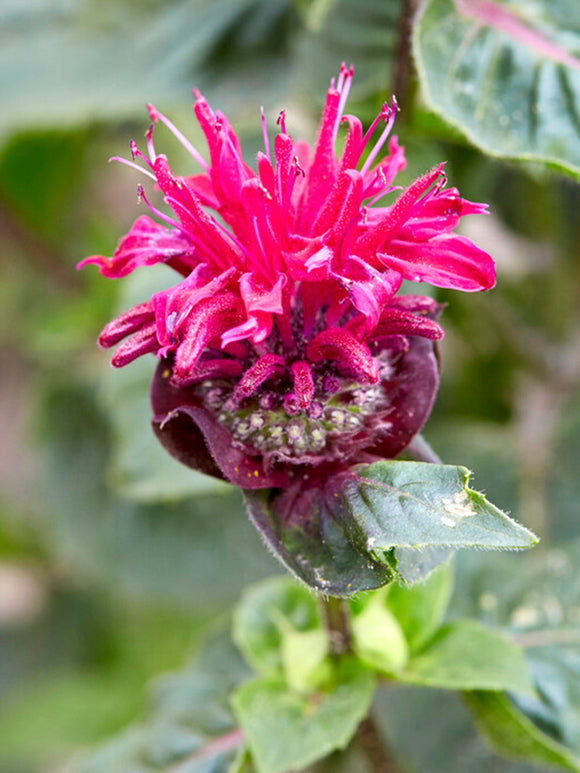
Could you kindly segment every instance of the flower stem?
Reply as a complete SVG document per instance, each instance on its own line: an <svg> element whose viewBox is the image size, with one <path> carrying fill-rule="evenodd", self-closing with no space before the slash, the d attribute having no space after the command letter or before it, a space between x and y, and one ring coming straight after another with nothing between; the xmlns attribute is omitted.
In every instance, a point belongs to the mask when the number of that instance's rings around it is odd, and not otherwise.
<svg viewBox="0 0 580 773"><path fill-rule="evenodd" d="M323 620L329 636L331 652L336 657L350 653L352 649L352 636L349 623L349 609L345 600L333 596L322 599ZM355 737L355 741L366 756L371 773L397 773L397 767L395 761L380 735L373 717L369 715L360 724Z"/></svg>
<svg viewBox="0 0 580 773"><path fill-rule="evenodd" d="M338 656L346 654L350 652L352 647L352 639L349 624L346 602L342 599L334 597L329 597L324 599L322 604L324 623L329 636L331 651L334 656Z"/></svg>
<svg viewBox="0 0 580 773"><path fill-rule="evenodd" d="M436 464L441 464L443 463L441 459L422 435L418 434L413 439L407 448L408 451L413 458L418 461Z"/></svg>

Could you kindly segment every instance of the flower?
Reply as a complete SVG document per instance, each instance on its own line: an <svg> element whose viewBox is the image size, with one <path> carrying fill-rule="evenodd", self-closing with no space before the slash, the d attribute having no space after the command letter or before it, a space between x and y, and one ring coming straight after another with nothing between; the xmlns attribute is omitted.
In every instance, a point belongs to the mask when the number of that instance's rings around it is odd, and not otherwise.
<svg viewBox="0 0 580 773"><path fill-rule="evenodd" d="M343 64L337 82L330 85L314 149L290 137L282 111L272 153L263 111L264 151L257 154L257 171L245 163L236 135L224 115L213 111L197 91L194 110L209 147L208 163L165 115L148 106L152 123L146 135L146 154L131 142L133 161L123 161L153 179L173 213L171 217L152 206L140 185L139 194L157 220L141 215L111 257L91 256L78 265L97 264L103 276L122 277L139 267L164 262L180 275L178 283L118 317L104 328L98 342L106 348L118 345L111 363L118 368L145 354L154 352L160 360L152 385L153 425L158 438L174 456L194 468L227 479L246 490L276 486L287 490L304 477L320 480L357 462L396 457L422 427L429 414L439 382L433 342L444 334L436 319L440 309L432 299L417 295L397 295L404 279L471 292L492 287L495 280L492 257L454 231L462 216L486 212L486 206L464 200L455 188L447 188L442 163L397 194L396 175L406 164L403 148L391 133L398 108L395 100L385 104L365 134L360 119L343 113L354 73ZM201 167L201 174L176 177L165 156L156 152L152 134L157 123L165 124ZM335 150L341 122L348 128L340 157ZM392 202L381 206L376 203L389 195Z"/></svg>

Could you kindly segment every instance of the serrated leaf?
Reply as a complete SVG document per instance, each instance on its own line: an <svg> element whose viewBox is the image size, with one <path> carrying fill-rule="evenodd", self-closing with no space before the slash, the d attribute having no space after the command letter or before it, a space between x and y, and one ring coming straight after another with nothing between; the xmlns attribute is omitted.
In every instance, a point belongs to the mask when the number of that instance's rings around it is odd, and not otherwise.
<svg viewBox="0 0 580 773"><path fill-rule="evenodd" d="M306 696L289 692L287 686L282 682L262 678L249 681L238 689L233 695L233 705L235 713L251 750L258 773L282 773L289 770L299 770L336 750L345 748L368 711L375 685L375 679L371 671L363 670L353 661L344 661L335 683L327 692L316 693Z"/></svg>
<svg viewBox="0 0 580 773"><path fill-rule="evenodd" d="M529 669L522 649L513 643L504 635L488 628L474 620L456 620L440 628L423 651L409 660L405 670L396 675L398 680L425 686L461 690L506 690L529 695L534 695Z"/></svg>
<svg viewBox="0 0 580 773"><path fill-rule="evenodd" d="M283 576L266 580L246 590L234 612L233 621L233 638L248 662L254 669L265 676L282 678L284 674L284 664L282 652L283 637L286 631L307 632L323 630L316 598L305 588L289 577Z"/></svg>
<svg viewBox="0 0 580 773"><path fill-rule="evenodd" d="M453 583L453 573L450 565L443 565L434 570L424 582L409 588L392 583L386 590L386 604L388 608L396 618L401 627L409 647L412 652L419 650L433 635L441 623L449 602Z"/></svg>
<svg viewBox="0 0 580 773"><path fill-rule="evenodd" d="M478 728L487 738L493 749L501 754L512 758L530 760L539 764L576 772L580 771L580 759L574 756L567 748L544 733L510 701L507 696L499 692L485 692L475 691L465 693L464 698L467 705L473 715Z"/></svg>
<svg viewBox="0 0 580 773"><path fill-rule="evenodd" d="M580 129L577 107L580 101L580 4L567 0L512 0L508 3L503 0L427 0L414 28L413 48L425 99L432 110L461 131L476 145L491 155L550 163L576 175L580 174Z"/></svg>
<svg viewBox="0 0 580 773"><path fill-rule="evenodd" d="M376 555L394 547L415 548L448 546L511 549L519 549L533 546L537 541L535 535L486 500L483 495L468 488L469 472L466 468L415 462L381 461L355 470L345 480L341 491L342 499L356 529L354 536Z"/></svg>

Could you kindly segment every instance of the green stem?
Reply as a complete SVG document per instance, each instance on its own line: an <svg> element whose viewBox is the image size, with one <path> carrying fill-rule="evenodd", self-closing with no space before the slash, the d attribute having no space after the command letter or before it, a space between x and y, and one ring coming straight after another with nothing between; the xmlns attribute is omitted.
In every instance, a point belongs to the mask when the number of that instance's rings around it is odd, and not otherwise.
<svg viewBox="0 0 580 773"><path fill-rule="evenodd" d="M322 598L323 618L330 642L331 652L336 657L352 652L352 636L349 621L349 610L346 600L334 597ZM367 759L371 773L397 773L397 767L395 761L380 735L373 717L369 715L359 726L355 739Z"/></svg>

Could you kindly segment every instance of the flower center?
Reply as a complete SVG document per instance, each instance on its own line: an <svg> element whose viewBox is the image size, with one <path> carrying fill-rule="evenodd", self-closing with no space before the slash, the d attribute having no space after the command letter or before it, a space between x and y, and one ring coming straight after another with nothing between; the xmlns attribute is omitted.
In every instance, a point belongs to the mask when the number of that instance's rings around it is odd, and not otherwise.
<svg viewBox="0 0 580 773"><path fill-rule="evenodd" d="M218 379L204 381L199 388L204 404L230 432L234 442L250 453L276 452L280 458L297 461L305 456L325 454L347 441L353 440L370 429L377 412L385 412L387 401L380 384L365 385L336 376L320 376L316 382L314 398L306 411L295 408L289 398L292 389L282 381L267 385L251 396L241 401L234 397L234 384Z"/></svg>

